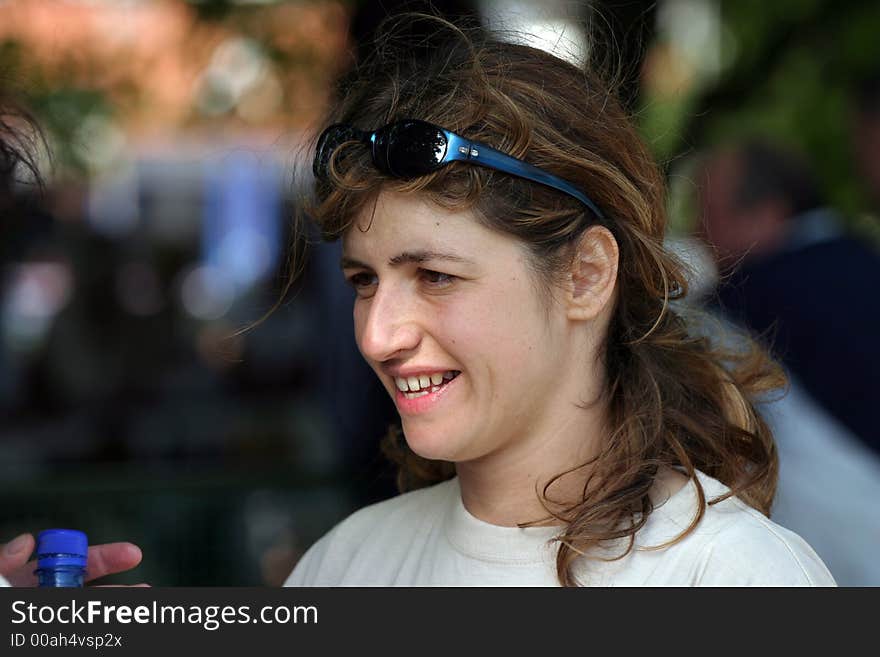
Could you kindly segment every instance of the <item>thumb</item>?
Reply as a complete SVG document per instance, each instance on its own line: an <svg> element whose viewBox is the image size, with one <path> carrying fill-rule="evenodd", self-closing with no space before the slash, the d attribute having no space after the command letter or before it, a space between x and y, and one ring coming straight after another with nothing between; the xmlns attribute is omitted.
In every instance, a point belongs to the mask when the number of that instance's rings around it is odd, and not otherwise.
<svg viewBox="0 0 880 657"><path fill-rule="evenodd" d="M7 576L27 563L35 548L35 540L31 534L27 533L19 536L4 545L0 546L0 575Z"/></svg>

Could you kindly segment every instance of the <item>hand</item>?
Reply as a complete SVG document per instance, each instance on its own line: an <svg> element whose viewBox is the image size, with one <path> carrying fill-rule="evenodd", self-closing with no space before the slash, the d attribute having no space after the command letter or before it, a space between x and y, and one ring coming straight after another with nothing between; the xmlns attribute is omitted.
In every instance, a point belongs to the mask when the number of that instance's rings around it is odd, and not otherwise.
<svg viewBox="0 0 880 657"><path fill-rule="evenodd" d="M35 549L35 540L31 534L22 534L0 548L0 574L7 579L12 586L25 587L36 587L38 582L35 572L36 560L27 561ZM135 544L124 542L95 545L88 548L88 563L85 578L88 581L134 568L141 562L142 556L141 550Z"/></svg>

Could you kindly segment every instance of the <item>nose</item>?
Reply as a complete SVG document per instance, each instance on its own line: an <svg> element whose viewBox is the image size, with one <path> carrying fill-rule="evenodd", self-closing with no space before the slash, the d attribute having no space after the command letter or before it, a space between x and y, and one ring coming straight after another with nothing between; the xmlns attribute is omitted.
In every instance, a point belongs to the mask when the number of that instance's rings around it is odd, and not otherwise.
<svg viewBox="0 0 880 657"><path fill-rule="evenodd" d="M404 356L419 346L422 334L417 319L413 303L404 291L390 287L382 289L381 283L369 303L355 307L355 320L356 336L359 348L364 357L371 361L381 362Z"/></svg>

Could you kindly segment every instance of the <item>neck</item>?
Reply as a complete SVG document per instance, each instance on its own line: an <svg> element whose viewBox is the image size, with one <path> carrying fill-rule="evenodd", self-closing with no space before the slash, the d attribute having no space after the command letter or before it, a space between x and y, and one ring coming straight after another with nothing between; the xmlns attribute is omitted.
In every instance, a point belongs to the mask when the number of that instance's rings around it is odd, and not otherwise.
<svg viewBox="0 0 880 657"><path fill-rule="evenodd" d="M550 510L559 511L562 507L558 503L568 506L582 499L584 484L592 469L588 464L553 481L557 476L589 461L594 455L604 428L604 405L597 402L586 409L576 407L567 414L550 413L549 418L563 418L545 423L543 428L532 427L520 437L507 442L504 449L471 461L456 463L456 469L460 483L463 505L472 515L490 524L508 526L536 522L540 525L562 524L541 504L541 499L547 499ZM543 488L553 480L545 493Z"/></svg>

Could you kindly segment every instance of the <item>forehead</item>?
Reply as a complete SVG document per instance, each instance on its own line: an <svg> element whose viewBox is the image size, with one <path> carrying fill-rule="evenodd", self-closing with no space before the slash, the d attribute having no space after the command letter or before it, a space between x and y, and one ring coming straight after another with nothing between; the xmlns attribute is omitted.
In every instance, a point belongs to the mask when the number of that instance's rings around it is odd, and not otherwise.
<svg viewBox="0 0 880 657"><path fill-rule="evenodd" d="M382 191L373 205L368 203L342 237L344 255L361 260L390 257L392 252L417 249L458 254L464 258L483 260L520 252L518 241L483 226L471 211L454 211L443 208L421 195Z"/></svg>

